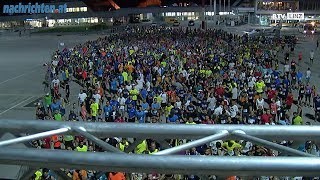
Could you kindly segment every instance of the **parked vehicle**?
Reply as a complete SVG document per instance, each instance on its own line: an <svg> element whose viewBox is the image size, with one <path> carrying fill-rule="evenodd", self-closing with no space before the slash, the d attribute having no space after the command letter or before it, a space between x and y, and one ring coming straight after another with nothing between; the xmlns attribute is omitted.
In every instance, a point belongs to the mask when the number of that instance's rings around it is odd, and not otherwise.
<svg viewBox="0 0 320 180"><path fill-rule="evenodd" d="M180 26L180 22L176 20L175 22L174 20L173 26Z"/></svg>
<svg viewBox="0 0 320 180"><path fill-rule="evenodd" d="M188 23L188 26L194 26L195 24L194 20L190 20Z"/></svg>
<svg viewBox="0 0 320 180"><path fill-rule="evenodd" d="M122 21L116 20L113 22L113 26L118 26L122 24Z"/></svg>
<svg viewBox="0 0 320 180"><path fill-rule="evenodd" d="M303 28L303 33L306 34L315 34L316 32L316 26L310 23L306 24L305 24Z"/></svg>

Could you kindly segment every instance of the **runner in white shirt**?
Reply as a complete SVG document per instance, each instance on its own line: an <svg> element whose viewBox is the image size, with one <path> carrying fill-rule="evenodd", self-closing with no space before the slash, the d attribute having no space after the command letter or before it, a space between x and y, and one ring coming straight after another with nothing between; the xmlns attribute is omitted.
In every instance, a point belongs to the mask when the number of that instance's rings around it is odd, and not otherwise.
<svg viewBox="0 0 320 180"><path fill-rule="evenodd" d="M314 51L312 49L310 52L310 62L313 63L314 57Z"/></svg>
<svg viewBox="0 0 320 180"><path fill-rule="evenodd" d="M89 61L89 70L92 70L93 64L93 62L91 61Z"/></svg>
<svg viewBox="0 0 320 180"><path fill-rule="evenodd" d="M264 76L264 80L266 84L270 84L271 82L271 75L268 73Z"/></svg>
<svg viewBox="0 0 320 180"><path fill-rule="evenodd" d="M161 100L162 100L161 103L163 104L167 104L168 98L167 94L164 92L160 94Z"/></svg>
<svg viewBox="0 0 320 180"><path fill-rule="evenodd" d="M84 91L83 89L79 94L78 96L79 102L79 104L83 103L87 97L87 95Z"/></svg>
<svg viewBox="0 0 320 180"><path fill-rule="evenodd" d="M175 104L177 108L181 109L182 107L182 102L181 102L179 97L178 96L176 103Z"/></svg>
<svg viewBox="0 0 320 180"><path fill-rule="evenodd" d="M53 87L58 86L60 85L60 81L56 76L52 81L52 83Z"/></svg>
<svg viewBox="0 0 320 180"><path fill-rule="evenodd" d="M139 92L142 88L143 89L144 80L142 79L138 79L137 81L137 85L135 87Z"/></svg>
<svg viewBox="0 0 320 180"><path fill-rule="evenodd" d="M209 110L214 111L216 104L217 100L216 99L213 95L212 93L209 98L207 100L208 104L209 102L208 109L211 109Z"/></svg>
<svg viewBox="0 0 320 180"><path fill-rule="evenodd" d="M285 64L284 67L284 72L288 72L286 73L290 72L290 65L289 64Z"/></svg>
<svg viewBox="0 0 320 180"><path fill-rule="evenodd" d="M99 104L100 103L101 95L96 91L94 95L92 96L95 100L95 102Z"/></svg>
<svg viewBox="0 0 320 180"><path fill-rule="evenodd" d="M234 105L230 107L230 114L231 118L237 117L236 116L239 111L239 109L237 105L235 103Z"/></svg>
<svg viewBox="0 0 320 180"><path fill-rule="evenodd" d="M262 107L263 110L264 106L264 99L261 97L259 97L256 101L256 105L257 109L260 107Z"/></svg>
<svg viewBox="0 0 320 180"><path fill-rule="evenodd" d="M55 60L54 61L53 59L52 64L55 68L57 66L59 61Z"/></svg>
<svg viewBox="0 0 320 180"><path fill-rule="evenodd" d="M238 98L238 91L237 87L233 87L231 93L232 91L232 100L237 100Z"/></svg>
<svg viewBox="0 0 320 180"><path fill-rule="evenodd" d="M129 92L131 90L134 85L135 84L130 85L132 84L128 84L127 86L126 84L126 88Z"/></svg>
<svg viewBox="0 0 320 180"><path fill-rule="evenodd" d="M214 114L218 116L222 114L223 113L223 109L222 105L220 105L214 110Z"/></svg>
<svg viewBox="0 0 320 180"><path fill-rule="evenodd" d="M250 151L253 146L253 144L251 142L247 141L246 142L246 143L243 149L242 148L242 153L246 154L247 153Z"/></svg>
<svg viewBox="0 0 320 180"><path fill-rule="evenodd" d="M125 103L127 99L125 98L121 95L122 96L118 98L118 101L120 105L120 109L119 107L120 111L121 116L124 116L125 108Z"/></svg>
<svg viewBox="0 0 320 180"><path fill-rule="evenodd" d="M309 83L311 76L311 71L309 67L308 70L306 72L306 79L307 83Z"/></svg>

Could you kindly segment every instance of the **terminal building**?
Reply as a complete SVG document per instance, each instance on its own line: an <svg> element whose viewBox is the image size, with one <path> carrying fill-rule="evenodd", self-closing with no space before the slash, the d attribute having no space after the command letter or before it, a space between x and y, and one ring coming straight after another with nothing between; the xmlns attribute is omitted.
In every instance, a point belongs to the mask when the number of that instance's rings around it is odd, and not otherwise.
<svg viewBox="0 0 320 180"><path fill-rule="evenodd" d="M68 0L70 1L44 2L45 4L58 6L63 4L67 4L66 13L30 14L8 14L4 13L2 8L6 1L1 2L0 28L12 28L19 27L30 28L45 27L74 26L96 24L100 24L113 25L114 22L129 23L133 17L139 21L164 22L171 18L181 21L194 20L203 20L214 21L218 24L224 23L230 26L232 20L236 25L243 23L258 24L264 26L271 26L277 24L282 19L283 25L292 26L300 22L320 22L320 1L316 0L204 0L204 4L198 1L192 2L186 1L174 3L163 0L133 0L129 5L120 0L82 0L84 1Z"/></svg>
<svg viewBox="0 0 320 180"><path fill-rule="evenodd" d="M215 14L217 20L222 22L228 19L234 18L233 5L237 0L210 0L210 2L206 2L204 6L192 2L172 3L161 2L160 0L153 0L137 1L137 3L132 6L127 6L120 1L106 0L97 0L89 1L83 0L85 1L70 1L48 2L45 4L57 6L66 3L67 5L66 13L32 14L1 14L0 19L0 28L27 27L47 27L68 26L72 26L103 23L112 25L116 21L120 21L123 23L129 23L131 16L138 17L140 21L151 21L160 22L172 18L182 21L193 20L198 20L202 17L208 20L212 20ZM216 13L213 13L214 9L216 9ZM240 21L240 19L236 19L236 21ZM216 6L213 7L215 2Z"/></svg>
<svg viewBox="0 0 320 180"><path fill-rule="evenodd" d="M310 22L320 23L320 0L277 0L273 1L267 0L257 0L255 6L255 12L259 20L259 24L268 26L277 24L282 18L283 26L294 26L299 23Z"/></svg>

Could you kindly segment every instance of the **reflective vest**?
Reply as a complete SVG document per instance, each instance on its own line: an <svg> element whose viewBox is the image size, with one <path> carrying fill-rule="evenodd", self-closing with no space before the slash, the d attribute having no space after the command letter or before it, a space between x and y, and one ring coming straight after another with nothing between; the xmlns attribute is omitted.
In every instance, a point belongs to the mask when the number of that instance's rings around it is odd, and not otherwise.
<svg viewBox="0 0 320 180"><path fill-rule="evenodd" d="M84 144L82 148L78 146L77 148L76 148L78 152L87 152L88 147L85 145Z"/></svg>
<svg viewBox="0 0 320 180"><path fill-rule="evenodd" d="M197 124L195 122L191 122L191 123L190 122L186 122L186 124L193 124Z"/></svg>
<svg viewBox="0 0 320 180"><path fill-rule="evenodd" d="M149 154L153 154L159 152L158 148L157 150L156 148L153 152L149 151Z"/></svg>
<svg viewBox="0 0 320 180"><path fill-rule="evenodd" d="M35 177L36 175L35 180L41 180L42 178L42 172L39 170L35 172Z"/></svg>
<svg viewBox="0 0 320 180"><path fill-rule="evenodd" d="M147 151L147 142L145 139L143 142L138 145L137 146L135 149L135 153L138 154L142 154L146 149Z"/></svg>

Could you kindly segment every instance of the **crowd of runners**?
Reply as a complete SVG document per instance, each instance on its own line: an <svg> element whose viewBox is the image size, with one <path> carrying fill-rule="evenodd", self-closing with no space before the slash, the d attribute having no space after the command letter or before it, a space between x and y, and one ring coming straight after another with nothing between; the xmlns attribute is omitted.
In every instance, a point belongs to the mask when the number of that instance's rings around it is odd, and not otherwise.
<svg viewBox="0 0 320 180"><path fill-rule="evenodd" d="M310 69L305 71L300 68L300 62L307 61L313 62L314 51L310 51L310 57L302 57L302 53L296 50L298 55L294 55L295 47L295 37L277 38L239 36L220 30L208 30L204 31L195 29L151 27L112 35L82 44L54 52L52 60L47 66L47 74L43 83L49 90L42 101L37 104L36 115L38 119L61 121L76 121L138 123L203 124L211 125L218 124L305 125L302 110L304 106L315 110L315 121L320 110L320 98L317 93L317 86L311 83L312 74ZM217 141L185 151L180 153L185 155L230 156L279 156L279 152L244 141L227 140L229 141ZM72 150L81 152L92 151L102 151L101 148L81 136L56 136L33 142L34 146L38 148L48 148ZM156 174L128 174L117 172L104 174L100 179L123 179L127 177L134 179L200 179L197 175L187 176ZM131 152L141 154L153 154L163 149L162 145L151 139L145 139ZM76 179L95 179L96 172L85 170L65 170L66 174ZM104 140L123 151L131 144L131 139L107 136ZM315 143L307 141L299 150L319 156L319 149ZM48 169L41 169L35 175L35 180L41 176L48 179L54 179ZM173 147L188 141L183 139L172 139L166 141ZM290 141L278 142L286 146L290 146ZM257 177L261 179L277 179L277 177ZM215 175L203 179L216 179ZM240 177L230 177L227 179L241 179ZM246 177L242 179L255 179Z"/></svg>

